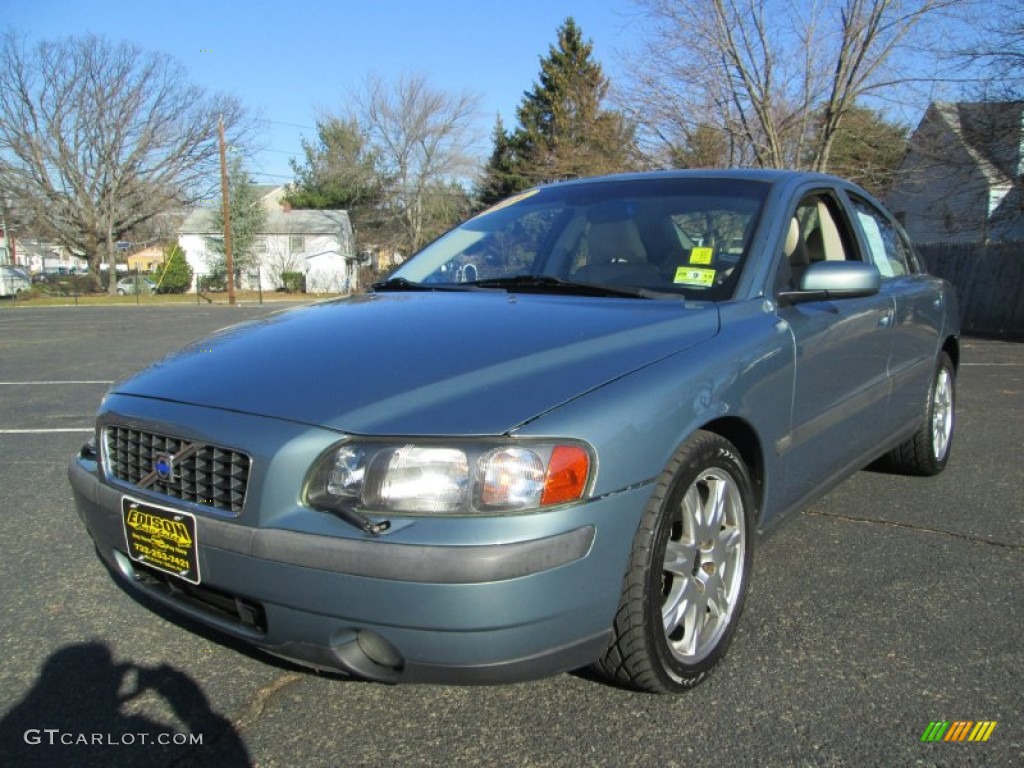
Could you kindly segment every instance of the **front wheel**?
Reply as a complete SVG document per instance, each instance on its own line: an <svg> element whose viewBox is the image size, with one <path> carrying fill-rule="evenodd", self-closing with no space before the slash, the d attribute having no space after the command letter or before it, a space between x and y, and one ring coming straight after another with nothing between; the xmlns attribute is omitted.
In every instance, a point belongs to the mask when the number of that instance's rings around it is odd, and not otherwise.
<svg viewBox="0 0 1024 768"><path fill-rule="evenodd" d="M624 685L651 692L670 693L682 692L701 682L724 655L732 639L743 606L752 559L755 500L748 470L733 444L716 434L699 431L681 447L661 476L636 535L614 626L613 642L597 666L603 674Z"/></svg>

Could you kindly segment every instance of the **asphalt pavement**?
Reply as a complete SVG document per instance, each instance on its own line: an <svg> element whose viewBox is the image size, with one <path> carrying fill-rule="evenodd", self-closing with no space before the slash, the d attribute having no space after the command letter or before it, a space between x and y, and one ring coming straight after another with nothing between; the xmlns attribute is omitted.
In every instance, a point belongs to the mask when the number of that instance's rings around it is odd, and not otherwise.
<svg viewBox="0 0 1024 768"><path fill-rule="evenodd" d="M1024 421L1024 345L965 338L959 380L956 438L947 472L930 480L863 471L757 543L751 591L736 639L725 661L705 684L681 697L662 697L621 690L581 672L524 684L493 687L384 686L312 672L260 655L152 612L117 586L99 561L73 508L65 466L91 430L91 417L109 383L220 327L280 310L281 306L0 308L0 652L0 764L59 766L691 766L699 764L789 766L1024 765L1024 480L1019 461ZM933 721L996 722L986 742L921 742Z"/></svg>

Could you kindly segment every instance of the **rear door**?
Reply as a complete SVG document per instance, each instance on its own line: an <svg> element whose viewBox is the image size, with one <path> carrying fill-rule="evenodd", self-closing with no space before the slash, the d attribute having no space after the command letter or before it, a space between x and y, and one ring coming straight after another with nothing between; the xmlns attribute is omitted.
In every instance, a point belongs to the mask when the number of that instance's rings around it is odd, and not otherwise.
<svg viewBox="0 0 1024 768"><path fill-rule="evenodd" d="M888 367L892 390L890 398L890 430L896 431L918 421L923 415L928 389L933 378L944 309L940 282L925 274L904 233L880 208L864 198L850 193L849 198L853 208L862 249L867 259L877 266L882 277L882 293L892 299L895 311Z"/></svg>

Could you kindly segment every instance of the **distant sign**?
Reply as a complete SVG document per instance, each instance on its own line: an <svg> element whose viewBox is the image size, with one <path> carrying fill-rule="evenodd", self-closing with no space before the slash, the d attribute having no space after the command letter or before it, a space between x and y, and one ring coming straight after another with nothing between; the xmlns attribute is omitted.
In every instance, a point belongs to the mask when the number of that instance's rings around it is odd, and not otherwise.
<svg viewBox="0 0 1024 768"><path fill-rule="evenodd" d="M130 249L133 244L129 241L117 241L115 244L116 249L120 251L126 251Z"/></svg>

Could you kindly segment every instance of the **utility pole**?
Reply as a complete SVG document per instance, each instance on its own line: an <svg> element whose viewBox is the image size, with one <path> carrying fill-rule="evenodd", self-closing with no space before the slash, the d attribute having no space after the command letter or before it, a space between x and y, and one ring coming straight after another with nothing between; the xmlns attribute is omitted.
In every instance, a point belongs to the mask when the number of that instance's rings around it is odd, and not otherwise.
<svg viewBox="0 0 1024 768"><path fill-rule="evenodd" d="M232 245L230 216L229 188L223 118L221 114L219 118L219 147L221 174L222 206L224 225L224 241L227 278L227 285L228 299L230 306L235 304Z"/></svg>

